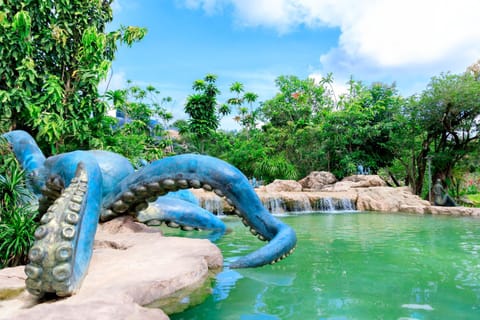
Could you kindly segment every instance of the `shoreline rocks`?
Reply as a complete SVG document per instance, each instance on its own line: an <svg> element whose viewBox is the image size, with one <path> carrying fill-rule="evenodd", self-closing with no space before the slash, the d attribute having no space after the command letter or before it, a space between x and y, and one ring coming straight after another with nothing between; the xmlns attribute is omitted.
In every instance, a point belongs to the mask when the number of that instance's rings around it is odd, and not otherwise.
<svg viewBox="0 0 480 320"><path fill-rule="evenodd" d="M24 282L26 277L22 267L0 269L0 319L109 319L170 319L161 309L149 308L143 306L156 304L163 299L167 299L182 289L199 287L214 273L220 271L223 264L223 258L219 249L208 240L171 237L163 237L160 231L132 221L131 217L121 217L99 226L96 237L94 251L89 270L80 290L74 295L67 298L51 300L40 300L26 292Z"/></svg>
<svg viewBox="0 0 480 320"><path fill-rule="evenodd" d="M480 217L480 208L460 207L446 207L436 206L414 194L409 187L389 187L378 175L354 175L339 181L325 172L314 172L307 177L297 182L290 180L275 180L272 184L254 189L266 208L275 213L315 211L325 211L325 203L329 203L333 209L344 208L350 204L358 211L395 212L400 212L418 214L425 214ZM229 214L234 209L228 205L225 200L211 193L199 189L192 190L201 203L216 203L222 213ZM299 186L303 186L300 191Z"/></svg>

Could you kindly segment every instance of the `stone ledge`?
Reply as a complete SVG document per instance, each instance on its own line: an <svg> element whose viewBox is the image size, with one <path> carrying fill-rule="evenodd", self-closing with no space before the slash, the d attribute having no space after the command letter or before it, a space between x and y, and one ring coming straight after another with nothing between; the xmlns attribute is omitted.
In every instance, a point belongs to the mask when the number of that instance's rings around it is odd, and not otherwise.
<svg viewBox="0 0 480 320"><path fill-rule="evenodd" d="M310 205L314 209L314 204L320 200L327 198L335 200L345 199L354 203L357 210L362 211L389 212L400 212L422 214L480 217L480 208L460 207L449 207L433 206L427 201L412 193L409 187L404 187L372 186L368 187L347 186L340 188L334 187L321 191L305 190L301 192L293 192L283 191L269 192L263 187L255 189L256 193L267 208L269 203L277 199L281 199L283 204L288 208L297 206L297 203L308 201ZM201 203L207 199L211 201L218 201L221 205L223 202L223 212L228 214L232 211L232 207L228 205L226 201L213 193L202 190L193 190L196 197L199 198ZM342 182L337 182L334 186L343 185Z"/></svg>
<svg viewBox="0 0 480 320"><path fill-rule="evenodd" d="M184 288L195 287L207 280L212 270L220 270L224 261L220 250L208 240L192 239L173 237L163 237L160 232L138 225L126 217L100 227L96 237L96 245L88 273L78 293L68 298L42 302L26 292L24 282L26 277L22 267L0 269L0 319L69 319L73 320L96 319L169 319L162 310L142 307L166 298ZM115 228L120 233L109 233Z"/></svg>

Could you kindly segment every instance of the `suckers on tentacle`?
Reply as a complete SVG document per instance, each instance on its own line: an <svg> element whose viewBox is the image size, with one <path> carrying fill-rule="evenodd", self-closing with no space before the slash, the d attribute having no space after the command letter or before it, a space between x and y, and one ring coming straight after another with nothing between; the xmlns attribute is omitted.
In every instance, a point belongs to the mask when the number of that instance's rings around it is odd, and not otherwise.
<svg viewBox="0 0 480 320"><path fill-rule="evenodd" d="M29 253L30 264L26 266L25 271L28 277L26 283L28 291L33 294L41 296L45 293L54 293L59 296L67 296L73 294L79 287L86 273L91 257L93 246L93 241L98 222L101 198L97 190L101 190L102 181L99 167L95 160L84 152L74 152L52 160L56 162L55 166L63 168L63 174L62 179L67 182L68 186L43 216L40 221L40 225L35 232L35 242Z"/></svg>
<svg viewBox="0 0 480 320"><path fill-rule="evenodd" d="M42 217L40 221L40 225L36 230L34 235L36 240L29 253L30 263L26 266L25 271L27 275L26 285L29 292L35 295L42 295L46 292L55 292L58 296L68 295L72 290L73 283L72 278L75 260L74 254L78 239L78 223L80 219L79 215L82 208L85 205L84 196L87 189L87 176L85 171L80 166L77 176L72 180L70 185Z"/></svg>
<svg viewBox="0 0 480 320"><path fill-rule="evenodd" d="M184 200L166 196L158 198L155 202L150 204L148 208L140 212L136 215L136 219L143 223L149 224L153 221L157 224L161 221L165 221L168 227L179 227L184 230L188 231L194 229L212 231L208 238L212 241L216 241L225 233L226 229L224 222L210 212L190 202Z"/></svg>
<svg viewBox="0 0 480 320"><path fill-rule="evenodd" d="M202 188L208 191L212 191L227 198L243 221L257 233L260 240L270 241L267 245L233 263L230 267L254 267L276 262L291 253L296 244L296 235L291 227L272 216L264 207L245 176L239 170L225 162L209 156L193 155L179 155L155 161L121 181L104 203L102 219L108 219L126 212L136 212L139 204L146 204L149 196L140 190L147 189L149 195L153 194L157 196L162 195L168 192L186 188Z"/></svg>

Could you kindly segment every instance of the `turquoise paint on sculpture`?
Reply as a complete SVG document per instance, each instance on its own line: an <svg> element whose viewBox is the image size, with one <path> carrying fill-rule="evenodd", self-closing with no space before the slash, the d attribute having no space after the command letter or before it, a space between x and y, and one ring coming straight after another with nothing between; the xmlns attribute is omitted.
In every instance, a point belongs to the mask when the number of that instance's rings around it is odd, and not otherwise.
<svg viewBox="0 0 480 320"><path fill-rule="evenodd" d="M296 244L296 235L291 227L272 216L263 206L244 175L236 168L218 159L200 155L179 155L155 161L135 171L127 159L115 153L103 151L76 151L45 158L31 136L23 131L13 131L2 135L9 141L16 156L29 176L34 175L36 179L26 179L37 197L40 216L40 225L35 232L35 242L29 253L30 264L25 267L27 289L34 295L42 296L46 293L54 293L60 296L68 296L78 290L87 271L92 252L94 237L99 219L103 221L125 214L141 217L145 222L154 220L165 221L168 225L188 229L200 229L213 230L216 239L225 233L225 226L221 220L197 206L186 191L178 192L175 196L165 197L166 204L163 208L160 200L158 209L145 212L149 203L171 192L191 188L201 188L226 197L243 221L258 238L270 243L232 263L230 267L255 267L277 262L293 252Z"/></svg>

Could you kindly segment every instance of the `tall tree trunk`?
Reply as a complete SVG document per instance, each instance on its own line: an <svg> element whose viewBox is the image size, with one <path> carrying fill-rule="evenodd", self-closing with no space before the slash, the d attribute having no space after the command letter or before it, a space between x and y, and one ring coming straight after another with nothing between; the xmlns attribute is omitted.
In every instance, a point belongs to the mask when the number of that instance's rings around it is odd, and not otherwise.
<svg viewBox="0 0 480 320"><path fill-rule="evenodd" d="M417 176L415 180L415 187L414 191L416 195L421 195L422 190L424 181L426 168L429 145L427 142L423 142L423 147L419 155L418 155L416 159L417 165Z"/></svg>

